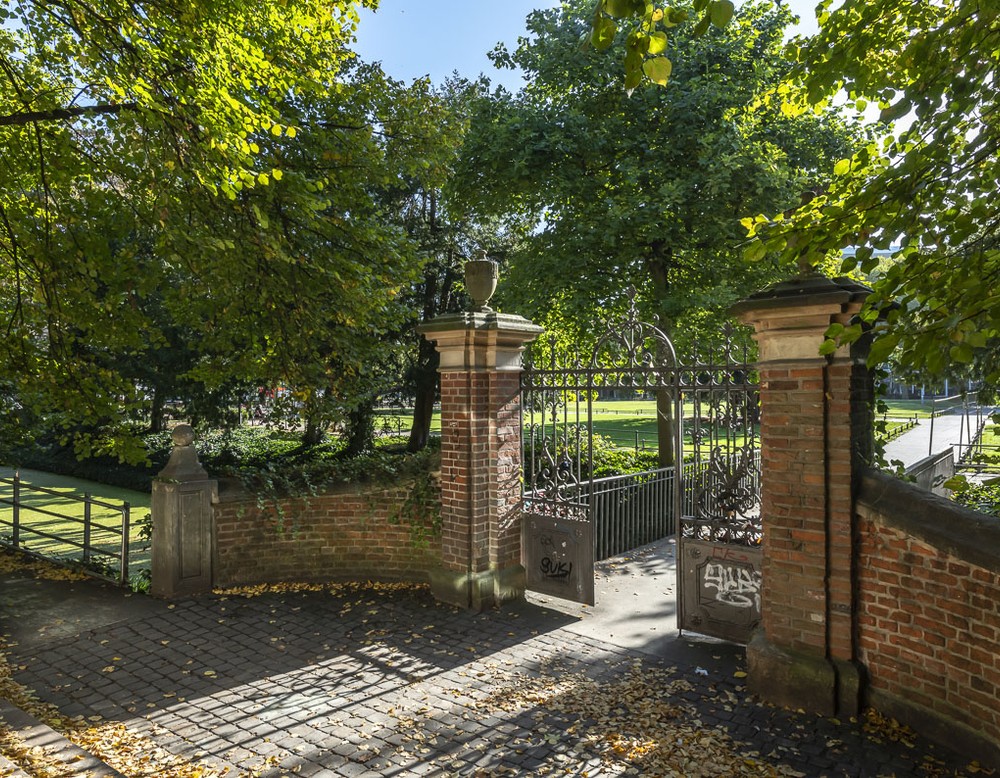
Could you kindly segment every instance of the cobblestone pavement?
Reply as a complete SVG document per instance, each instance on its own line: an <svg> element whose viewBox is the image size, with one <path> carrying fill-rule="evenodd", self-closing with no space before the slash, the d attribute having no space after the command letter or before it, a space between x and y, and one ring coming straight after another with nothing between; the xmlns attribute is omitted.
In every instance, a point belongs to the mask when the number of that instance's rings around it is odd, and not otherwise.
<svg viewBox="0 0 1000 778"><path fill-rule="evenodd" d="M124 723L170 751L239 775L380 776L439 775L664 775L670 762L679 775L793 774L807 776L954 775L966 769L967 761L885 726L868 732L859 724L787 712L756 703L743 689L742 653L719 645L680 638L666 657L655 657L569 631L570 616L526 603L485 614L471 614L435 602L425 589L383 589L203 597L74 637L8 649L16 679L68 715L99 716Z"/></svg>

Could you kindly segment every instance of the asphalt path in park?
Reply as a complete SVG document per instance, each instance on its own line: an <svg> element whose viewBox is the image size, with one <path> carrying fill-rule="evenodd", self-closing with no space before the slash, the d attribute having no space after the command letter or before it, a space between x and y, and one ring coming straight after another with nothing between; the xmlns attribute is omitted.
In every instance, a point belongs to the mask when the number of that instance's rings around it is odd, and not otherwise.
<svg viewBox="0 0 1000 778"><path fill-rule="evenodd" d="M965 414L957 411L941 415L935 418L932 426L930 418L921 418L916 426L885 445L884 455L887 462L900 461L904 467L909 467L928 456L942 452L952 446L956 462L963 450L962 445L969 445L970 435L975 435L979 419L975 413ZM987 420L993 408L983 410L982 420Z"/></svg>
<svg viewBox="0 0 1000 778"><path fill-rule="evenodd" d="M591 775L744 775L855 776L963 775L969 760L878 720L841 721L763 705L746 691L744 651L739 647L675 632L673 545L669 540L599 564L595 608L537 597L478 615L436 602L424 587L380 587L203 596L170 605L86 582L39 581L9 573L0 580L0 601L8 666L15 681L67 715L121 726L150 746L225 775L398 776Z"/></svg>

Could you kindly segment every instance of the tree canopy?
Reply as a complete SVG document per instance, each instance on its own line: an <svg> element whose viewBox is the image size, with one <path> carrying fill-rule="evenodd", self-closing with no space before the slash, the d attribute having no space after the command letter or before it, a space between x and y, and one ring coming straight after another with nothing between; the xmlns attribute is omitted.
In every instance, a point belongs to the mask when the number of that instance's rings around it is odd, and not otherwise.
<svg viewBox="0 0 1000 778"><path fill-rule="evenodd" d="M278 383L302 390L304 402L364 383L366 366L403 315L398 295L415 278L422 261L401 229L386 219L377 192L402 176L434 176L425 152L442 125L441 112L424 81L405 87L384 77L378 69L350 64L357 3L336 0L131 3L27 0L4 5L0 47L0 133L5 151L0 170L0 312L4 329L0 350L5 406L44 413L78 436L81 452L96 446L138 456L119 426L123 408L148 406L153 388L197 383L207 392Z"/></svg>
<svg viewBox="0 0 1000 778"><path fill-rule="evenodd" d="M671 322L698 308L721 309L767 278L772 269L745 263L738 245L746 239L740 217L797 205L802 191L822 184L821 172L851 148L853 137L843 124L826 114L785 115L775 106L761 105L761 97L787 77L788 64L781 58L782 36L791 18L787 10L750 2L726 25L697 36L691 25L676 28L664 51L673 62L669 86L638 85L630 95L622 90L620 56L629 51L632 32L620 31L611 57L578 44L592 24L592 3L577 2L529 16L529 36L513 52L500 48L493 55L498 64L521 67L529 83L516 95L501 91L481 103L466 140L456 180L465 206L481 212L514 213L538 227L512 259L502 293L526 315L542 316L547 325L578 332L605 310L624 304L629 285L635 285L656 314Z"/></svg>
<svg viewBox="0 0 1000 778"><path fill-rule="evenodd" d="M875 282L861 322L849 327L832 326L822 351L831 352L839 342L854 342L869 327L880 321L870 360L874 365L894 354L902 368L931 374L972 373L995 385L1000 378L1000 299L992 290L1000 271L1000 206L995 195L998 174L997 65L1000 58L1000 5L994 0L845 0L839 3L824 0L817 5L818 35L794 41L788 50L794 65L787 80L768 97L789 116L820 110L841 101L861 112L877 110L882 121L896 124L883 140L866 144L834 165L831 183L807 204L793 212L764 211L745 223L756 242L747 251L757 259L772 250L803 267L813 266L851 246L841 265L842 272L859 272ZM655 6L615 3L626 23L640 31ZM595 15L593 34L601 27ZM879 256L889 251L889 262Z"/></svg>
<svg viewBox="0 0 1000 778"><path fill-rule="evenodd" d="M870 324L883 315L889 327L873 346L872 362L882 361L899 345L903 364L937 373L973 362L991 383L1000 379L1000 299L994 291L1000 271L1000 206L995 193L1000 174L997 65L1000 60L1000 4L987 1L903 2L899 0L848 0L833 11L828 1L819 7L820 32L814 39L798 41L793 50L796 61L792 85L783 95L788 113L828 103L841 93L861 111L873 104L896 129L881 143L871 143L837 163L829 190L787 219L758 220L751 228L765 239L785 242L784 256L809 264L846 246L857 245L857 253L844 259L843 269L874 273L876 291L864 315ZM860 326L829 334L849 341L860 335ZM892 260L879 266L878 249L892 250Z"/></svg>

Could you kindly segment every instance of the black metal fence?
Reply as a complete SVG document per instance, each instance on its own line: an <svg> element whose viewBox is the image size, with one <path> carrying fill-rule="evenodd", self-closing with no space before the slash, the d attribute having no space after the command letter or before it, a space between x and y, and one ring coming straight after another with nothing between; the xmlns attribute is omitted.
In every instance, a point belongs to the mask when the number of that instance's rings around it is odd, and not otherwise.
<svg viewBox="0 0 1000 778"><path fill-rule="evenodd" d="M676 531L673 503L675 469L671 467L644 472L602 478L581 484L581 499L588 503L592 517L596 560L602 560L669 536Z"/></svg>
<svg viewBox="0 0 1000 778"><path fill-rule="evenodd" d="M580 484L580 501L588 505L594 526L595 560L603 560L675 534L677 530L673 493L675 486L675 467L669 467L644 472L601 478ZM711 460L685 463L682 468L682 515L691 516L717 512L721 491L736 488L758 501L760 492L760 449L752 452L748 466L740 469L736 482L727 486L717 483Z"/></svg>
<svg viewBox="0 0 1000 778"><path fill-rule="evenodd" d="M9 506L9 511L0 512L0 537L0 544L45 559L58 562L79 561L84 573L125 586L129 579L129 540L131 528L131 509L128 502L111 503L91 498L88 494L80 496L24 483L16 472L12 478L0 478L0 505Z"/></svg>

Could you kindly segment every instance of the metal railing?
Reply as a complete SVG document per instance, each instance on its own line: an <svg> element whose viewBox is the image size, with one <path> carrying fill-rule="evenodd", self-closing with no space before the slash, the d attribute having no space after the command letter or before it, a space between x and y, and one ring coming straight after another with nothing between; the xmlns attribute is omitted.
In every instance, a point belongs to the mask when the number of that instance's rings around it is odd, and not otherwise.
<svg viewBox="0 0 1000 778"><path fill-rule="evenodd" d="M674 509L675 467L670 467L630 474L607 477L581 483L579 500L588 505L594 524L595 559L599 561L675 534L677 527ZM719 486L708 459L697 462L686 462L682 467L682 515L692 517L716 512ZM727 485L729 489L738 488L759 498L760 488L760 450L755 450L749 468L738 474L736 483Z"/></svg>
<svg viewBox="0 0 1000 778"><path fill-rule="evenodd" d="M53 562L63 562L80 552L79 562L83 565L84 573L125 586L128 582L129 542L131 515L129 502L114 504L92 498L87 494L80 496L24 483L16 471L13 478L0 478L0 484L9 487L10 491L0 497L0 505L11 506L11 520L0 514L0 526L10 527L10 532L0 537L0 544ZM41 495L65 503L83 506L83 516L31 504L31 499ZM40 539L51 542L44 553L28 546L29 538L33 543ZM68 521L71 526L79 525L80 530L68 530L63 527ZM119 515L121 519L114 523L108 523L109 516Z"/></svg>
<svg viewBox="0 0 1000 778"><path fill-rule="evenodd" d="M971 403L967 395L955 395L948 397L933 399L931 405L930 425L928 447L928 456L932 456L934 452L934 445L935 419L947 413L960 410L963 417L963 421L959 428L960 437L957 445L961 451L964 446L972 445L979 436L985 423L984 408L977 403ZM975 416L976 431L972 430L972 416ZM945 403L953 403L949 406L942 407Z"/></svg>
<svg viewBox="0 0 1000 778"><path fill-rule="evenodd" d="M595 560L602 560L674 534L676 525L673 508L673 493L675 477L675 467L671 467L626 475L606 477L581 484L581 499L589 504L594 526Z"/></svg>

